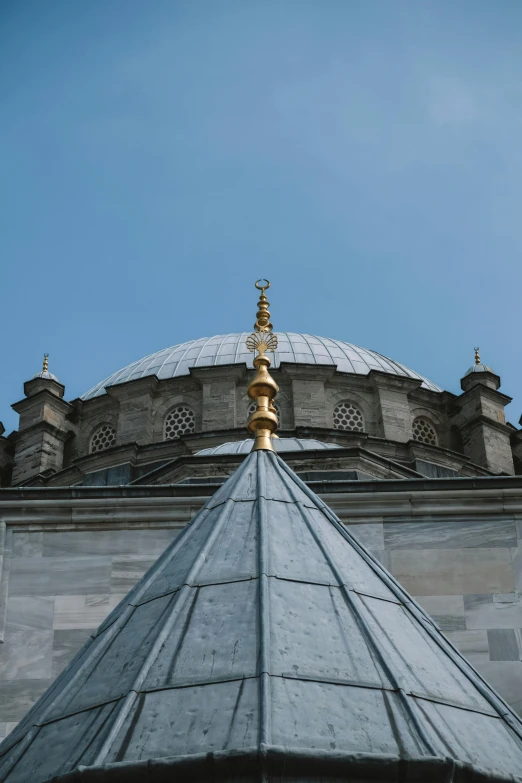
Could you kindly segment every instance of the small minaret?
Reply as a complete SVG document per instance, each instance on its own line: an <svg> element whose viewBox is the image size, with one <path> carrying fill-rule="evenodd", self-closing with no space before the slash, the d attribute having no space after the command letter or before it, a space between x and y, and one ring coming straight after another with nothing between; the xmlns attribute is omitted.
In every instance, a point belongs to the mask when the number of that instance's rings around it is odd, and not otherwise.
<svg viewBox="0 0 522 783"><path fill-rule="evenodd" d="M513 399L498 391L501 383L500 377L488 366L482 363L478 347L475 347L474 365L469 368L461 380L462 393L457 399L455 412L452 418L452 422L459 432L462 439L464 452L472 462L483 466L495 473L514 474L513 456L509 438L513 431L506 423L504 408Z"/></svg>
<svg viewBox="0 0 522 783"><path fill-rule="evenodd" d="M73 407L63 399L65 388L54 374L49 371L49 353L44 353L42 370L24 384L25 398L11 406L20 416L15 448L12 482L14 486L26 483L45 471L57 471L63 467L64 444L70 435L71 428L66 417L73 412Z"/></svg>
<svg viewBox="0 0 522 783"><path fill-rule="evenodd" d="M261 291L254 327L255 332L246 339L246 347L253 352L258 352L253 363L257 371L247 390L248 396L257 403L257 408L248 419L247 429L256 436L253 450L268 450L273 451L272 439L278 427L278 418L273 402L279 388L268 372L271 363L265 352L274 352L278 343L277 337L272 331L272 325L270 321L269 303L264 292L271 286L269 280L258 280L255 284L256 288Z"/></svg>

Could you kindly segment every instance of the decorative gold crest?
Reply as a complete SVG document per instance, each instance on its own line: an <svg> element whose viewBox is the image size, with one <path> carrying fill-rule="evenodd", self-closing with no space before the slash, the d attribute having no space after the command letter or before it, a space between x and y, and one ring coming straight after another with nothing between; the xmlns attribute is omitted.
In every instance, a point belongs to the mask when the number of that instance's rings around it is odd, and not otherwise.
<svg viewBox="0 0 522 783"><path fill-rule="evenodd" d="M253 352L257 350L260 353L265 353L267 350L272 352L276 350L278 343L278 337L273 333L256 332L247 337L245 343L249 351Z"/></svg>

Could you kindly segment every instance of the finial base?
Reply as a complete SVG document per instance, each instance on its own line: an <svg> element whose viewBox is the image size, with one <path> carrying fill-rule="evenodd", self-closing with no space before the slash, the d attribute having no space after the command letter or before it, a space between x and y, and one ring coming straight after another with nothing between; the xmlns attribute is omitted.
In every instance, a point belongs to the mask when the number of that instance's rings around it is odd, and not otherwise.
<svg viewBox="0 0 522 783"><path fill-rule="evenodd" d="M257 430L256 436L252 451L259 450L275 451L272 442L272 434L270 430Z"/></svg>

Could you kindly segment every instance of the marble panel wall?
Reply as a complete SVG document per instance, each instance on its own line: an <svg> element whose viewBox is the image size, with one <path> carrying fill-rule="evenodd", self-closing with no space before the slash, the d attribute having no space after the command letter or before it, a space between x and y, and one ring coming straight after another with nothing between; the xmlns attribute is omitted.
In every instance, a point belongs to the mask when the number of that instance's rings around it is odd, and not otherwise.
<svg viewBox="0 0 522 783"><path fill-rule="evenodd" d="M40 525L38 529L9 526L5 535L3 576L0 591L0 675L0 737L5 736L65 666L89 636L180 531L177 523L156 528L125 525L119 520L118 529L91 529L88 524L79 524L76 529L53 529L52 525ZM368 547L430 614L451 641L522 716L522 519L500 514L496 516L440 516L344 519L358 540Z"/></svg>
<svg viewBox="0 0 522 783"><path fill-rule="evenodd" d="M411 517L376 520L371 523L351 524L350 529L382 562L427 611L450 640L518 713L522 714L522 519L498 515L494 516L426 517L413 521Z"/></svg>
<svg viewBox="0 0 522 783"><path fill-rule="evenodd" d="M6 735L57 676L108 614L119 602L179 532L179 526L161 529L46 531L10 530L4 555L9 554L9 572L4 568L4 587L7 593L5 620L3 624L4 642L0 644L0 738ZM2 617L0 604L0 627Z"/></svg>

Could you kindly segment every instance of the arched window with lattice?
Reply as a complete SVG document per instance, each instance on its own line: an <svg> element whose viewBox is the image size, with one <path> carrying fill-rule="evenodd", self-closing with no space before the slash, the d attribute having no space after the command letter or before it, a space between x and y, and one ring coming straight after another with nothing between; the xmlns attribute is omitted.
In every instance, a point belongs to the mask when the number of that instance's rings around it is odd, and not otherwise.
<svg viewBox="0 0 522 783"><path fill-rule="evenodd" d="M364 432L364 417L362 412L357 405L350 401L342 401L335 406L333 413L333 418L334 428L344 430L355 431Z"/></svg>
<svg viewBox="0 0 522 783"><path fill-rule="evenodd" d="M413 422L412 428L413 440L430 445L437 445L438 441L435 428L431 422L425 417L417 417Z"/></svg>
<svg viewBox="0 0 522 783"><path fill-rule="evenodd" d="M90 444L90 453L96 453L109 448L115 444L116 438L116 429L111 425L106 423L99 426L94 432L91 437Z"/></svg>
<svg viewBox="0 0 522 783"><path fill-rule="evenodd" d="M178 405L167 413L164 423L164 440L177 438L181 436L195 431L195 416L193 410L189 407L185 405Z"/></svg>

